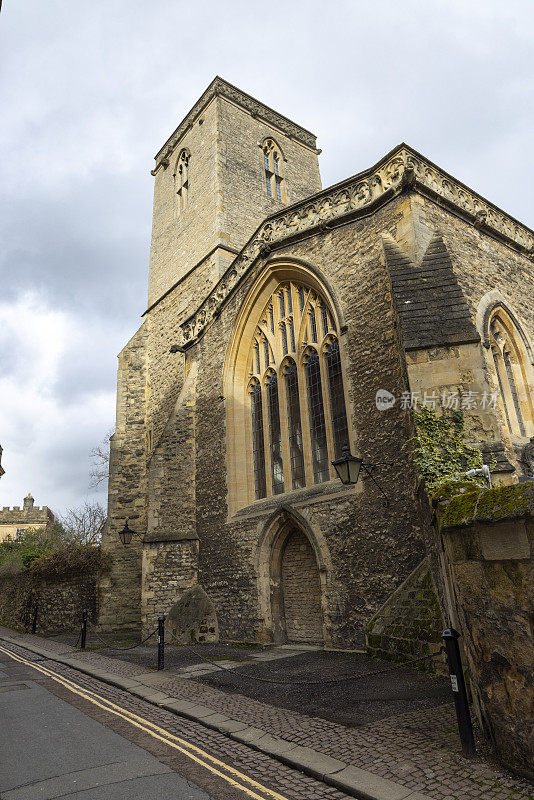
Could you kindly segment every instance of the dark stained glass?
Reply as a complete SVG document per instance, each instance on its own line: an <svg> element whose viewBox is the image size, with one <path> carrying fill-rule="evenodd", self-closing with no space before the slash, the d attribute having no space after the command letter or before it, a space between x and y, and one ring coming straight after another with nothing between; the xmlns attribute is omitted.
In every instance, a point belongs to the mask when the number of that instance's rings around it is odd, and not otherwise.
<svg viewBox="0 0 534 800"><path fill-rule="evenodd" d="M276 194L277 198L280 202L282 201L281 184L281 179L278 177L275 178Z"/></svg>
<svg viewBox="0 0 534 800"><path fill-rule="evenodd" d="M286 315L285 304L285 298L284 293L282 290L279 294L279 301L280 315L281 319L284 319Z"/></svg>
<svg viewBox="0 0 534 800"><path fill-rule="evenodd" d="M291 362L285 373L288 427L290 452L290 459L292 483L292 488L297 489L305 486L305 477L302 436L297 368L295 363Z"/></svg>
<svg viewBox="0 0 534 800"><path fill-rule="evenodd" d="M281 432L278 391L278 383L276 374L273 374L268 377L266 385L269 427L269 435L271 462L272 494L276 495L284 492L284 481Z"/></svg>
<svg viewBox="0 0 534 800"><path fill-rule="evenodd" d="M520 404L511 361L509 353L506 350L503 354L503 358L505 366L512 398L521 436L525 436L525 430L521 408Z"/></svg>
<svg viewBox="0 0 534 800"><path fill-rule="evenodd" d="M512 432L512 427L509 415L502 382L501 377L499 366L498 358L496 352L492 347L492 353L499 386L501 396L505 412L506 419L509 430Z"/></svg>
<svg viewBox="0 0 534 800"><path fill-rule="evenodd" d="M285 323L282 323L281 328L282 339L282 343L283 355L287 355L288 351L288 349L287 332Z"/></svg>
<svg viewBox="0 0 534 800"><path fill-rule="evenodd" d="M349 442L348 428L344 396L339 345L338 341L334 341L325 349L325 355L328 378L332 433L334 446L334 456L337 460L342 454L342 447Z"/></svg>
<svg viewBox="0 0 534 800"><path fill-rule="evenodd" d="M307 357L305 368L310 426L313 471L315 484L329 480L329 468L327 442L324 411L319 356L314 352Z"/></svg>
<svg viewBox="0 0 534 800"><path fill-rule="evenodd" d="M257 340L254 347L255 363L256 373L259 374L261 373L260 356L260 350L259 343Z"/></svg>
<svg viewBox="0 0 534 800"><path fill-rule="evenodd" d="M294 323L293 318L290 318L289 321L290 343L291 350L292 352L296 352L295 334L294 327Z"/></svg>
<svg viewBox="0 0 534 800"><path fill-rule="evenodd" d="M326 336L328 332L329 327L328 324L328 313L325 305L321 303L321 316L323 331L323 336Z"/></svg>
<svg viewBox="0 0 534 800"><path fill-rule="evenodd" d="M266 368L269 366L270 360L269 346L268 342L266 338L263 339L264 355L264 367Z"/></svg>
<svg viewBox="0 0 534 800"><path fill-rule="evenodd" d="M266 482L265 463L264 440L263 423L262 400L261 388L258 381L253 382L250 393L251 403L252 427L253 460L255 491L255 496L257 500L266 496Z"/></svg>
<svg viewBox="0 0 534 800"><path fill-rule="evenodd" d="M309 313L310 323L311 341L316 343L318 341L317 336L317 327L316 322L315 309L311 308Z"/></svg>
<svg viewBox="0 0 534 800"><path fill-rule="evenodd" d="M287 294L287 303L288 313L292 313L293 312L293 308L291 290L291 286L289 285L286 290Z"/></svg>

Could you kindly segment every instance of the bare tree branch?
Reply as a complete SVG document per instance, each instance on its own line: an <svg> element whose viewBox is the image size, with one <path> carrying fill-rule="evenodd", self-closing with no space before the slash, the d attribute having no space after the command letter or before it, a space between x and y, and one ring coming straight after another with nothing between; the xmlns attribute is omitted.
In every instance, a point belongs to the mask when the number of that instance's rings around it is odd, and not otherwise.
<svg viewBox="0 0 534 800"><path fill-rule="evenodd" d="M89 488L97 488L101 483L109 478L110 442L110 438L114 433L113 429L109 429L101 442L90 451L90 457L92 462L91 467Z"/></svg>
<svg viewBox="0 0 534 800"><path fill-rule="evenodd" d="M60 520L68 540L76 544L85 545L97 545L101 540L102 533L107 517L105 508L98 502L91 502L85 501L82 506L68 509L66 513Z"/></svg>

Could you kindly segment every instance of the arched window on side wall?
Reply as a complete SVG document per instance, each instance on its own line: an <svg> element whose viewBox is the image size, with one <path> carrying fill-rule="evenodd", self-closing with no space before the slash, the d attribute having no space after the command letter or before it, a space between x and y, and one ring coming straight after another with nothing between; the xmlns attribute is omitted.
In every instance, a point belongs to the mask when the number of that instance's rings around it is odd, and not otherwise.
<svg viewBox="0 0 534 800"><path fill-rule="evenodd" d="M507 427L511 435L521 439L532 435L534 427L532 388L529 379L532 372L527 353L520 333L513 321L503 308L496 307L488 319L488 338Z"/></svg>
<svg viewBox="0 0 534 800"><path fill-rule="evenodd" d="M250 500L280 494L286 491L328 481L333 475L331 461L340 455L342 447L349 439L339 340L333 316L324 298L312 289L295 281L288 281L277 286L264 307L250 346L247 363L249 409L254 495Z"/></svg>
<svg viewBox="0 0 534 800"><path fill-rule="evenodd" d="M176 165L176 170L174 175L176 196L176 209L177 217L181 215L187 206L188 202L189 186L189 166L190 156L188 151L184 149L179 154Z"/></svg>

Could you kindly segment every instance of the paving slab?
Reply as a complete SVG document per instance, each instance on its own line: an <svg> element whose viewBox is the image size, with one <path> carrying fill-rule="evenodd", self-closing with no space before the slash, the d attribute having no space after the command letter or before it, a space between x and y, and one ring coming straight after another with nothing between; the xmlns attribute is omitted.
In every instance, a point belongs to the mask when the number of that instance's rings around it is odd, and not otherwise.
<svg viewBox="0 0 534 800"><path fill-rule="evenodd" d="M260 729L250 726L242 730L231 733L229 737L235 740L255 747L259 744L260 740L266 736L266 732Z"/></svg>
<svg viewBox="0 0 534 800"><path fill-rule="evenodd" d="M134 687L129 691L136 696L155 704L160 704L170 699L169 695L162 692L158 692L153 689L139 685L139 687Z"/></svg>
<svg viewBox="0 0 534 800"><path fill-rule="evenodd" d="M324 778L325 782L337 788L354 795L362 800L405 800L414 794L413 789L353 766L346 766L345 768L332 774L326 774ZM429 796L420 795L420 800L432 800Z"/></svg>
<svg viewBox="0 0 534 800"><path fill-rule="evenodd" d="M301 769L312 776L322 780L329 774L341 772L347 766L344 762L304 746L298 746L288 751L282 751L278 757L280 761L296 768ZM388 800L396 800L393 798L388 798Z"/></svg>
<svg viewBox="0 0 534 800"><path fill-rule="evenodd" d="M217 713L216 710L200 704L195 704L184 713L189 717L194 719L201 720L212 716Z"/></svg>
<svg viewBox="0 0 534 800"><path fill-rule="evenodd" d="M235 733L235 732L243 730L248 727L246 723L239 722L235 720L229 719L225 722L219 722L217 725L217 729L221 732L227 734Z"/></svg>
<svg viewBox="0 0 534 800"><path fill-rule="evenodd" d="M281 738L273 736L270 734L266 734L260 741L261 751L273 756L278 756L284 753L286 753L298 747L297 743L290 742Z"/></svg>
<svg viewBox="0 0 534 800"><path fill-rule="evenodd" d="M150 686L155 686L162 683L167 681L172 673L162 670L157 672L151 673L144 673L136 677L136 681L145 685Z"/></svg>
<svg viewBox="0 0 534 800"><path fill-rule="evenodd" d="M175 698L167 698L167 699L159 703L161 707L176 713L188 713L192 709L198 707L198 703L193 702L179 699Z"/></svg>

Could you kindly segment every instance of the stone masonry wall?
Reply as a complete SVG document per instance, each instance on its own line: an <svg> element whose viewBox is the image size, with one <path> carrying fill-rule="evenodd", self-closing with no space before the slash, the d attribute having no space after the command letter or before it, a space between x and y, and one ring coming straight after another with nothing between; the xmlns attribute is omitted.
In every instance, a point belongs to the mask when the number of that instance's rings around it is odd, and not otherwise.
<svg viewBox="0 0 534 800"><path fill-rule="evenodd" d="M415 245L421 252L436 231L440 232L451 259L455 275L467 302L473 323L477 322L477 310L481 300L489 291L496 289L508 300L532 341L534 337L534 270L532 261L526 256L521 254L428 199L415 193L410 197ZM490 355L482 345L479 345L480 355L464 368L467 379L464 384L477 383L476 389L487 387L492 391L499 392ZM499 439L503 442L508 461L518 467L517 452L513 445L505 420L499 406L493 414L499 430ZM495 427L480 419L474 421L476 432L494 441ZM411 372L421 371L418 363ZM481 366L484 377L481 381Z"/></svg>
<svg viewBox="0 0 534 800"><path fill-rule="evenodd" d="M130 545L125 546L120 542L118 534L128 518L130 528L139 534L145 534L147 526L146 486L146 443L145 414L146 392L146 326L142 325L119 356L116 430L110 441L110 475L108 487L108 524L102 540L102 549L113 556L112 571L100 579L101 604L99 622L104 631L138 631L140 627L141 603L141 538L134 536Z"/></svg>
<svg viewBox="0 0 534 800"><path fill-rule="evenodd" d="M431 576L429 561L425 558L404 583L399 587L371 620L367 628L367 651L374 656L395 661L404 661L439 651L441 644L441 635L445 626ZM437 665L431 661L420 664L421 669L434 671Z"/></svg>
<svg viewBox="0 0 534 800"><path fill-rule="evenodd" d="M27 630L31 627L34 605L38 604L37 633L52 634L74 631L80 627L83 609L88 609L90 622L96 624L99 607L96 575L88 575L82 578L58 581L38 579L25 573L9 577L3 576L0 580L0 624L19 630Z"/></svg>
<svg viewBox="0 0 534 800"><path fill-rule="evenodd" d="M534 661L533 598L534 580L534 484L527 483L483 491L476 489L439 502L436 509L439 534L444 545L445 566L449 576L449 589L468 664L471 685L484 730L494 744L497 755L508 766L532 779L534 775L534 742L532 735L534 720L534 686L532 668Z"/></svg>
<svg viewBox="0 0 534 800"><path fill-rule="evenodd" d="M378 232L385 228L396 233L405 226L409 204L401 197L375 216L276 250L272 257L304 260L321 272L343 311L347 332L340 338L348 390L350 422L357 436L359 452L369 460L392 462L380 470L380 478L393 502L387 510L369 480L346 490L336 480L255 502L229 519L227 506L226 421L222 382L225 354L237 313L251 283L266 263L258 263L195 347L199 368L196 425L196 478L197 530L200 540L200 580L217 608L221 638L268 638L270 622L262 616L258 603L258 542L269 521L283 505L305 516L310 528L322 539L332 566L324 580L327 642L344 648L363 645L366 625L373 614L424 556L421 524L413 503L415 475L401 444L412 435L408 414L397 407L385 414L376 410L375 392L383 387L399 395L406 385L396 330L395 317Z"/></svg>
<svg viewBox="0 0 534 800"><path fill-rule="evenodd" d="M276 128L252 116L236 104L220 98L219 103L219 151L221 206L221 237L239 251L259 224L266 217L321 190L321 182L316 151L289 137ZM266 194L263 151L259 145L268 137L272 137L282 150L283 158L281 169L287 201L283 203Z"/></svg>
<svg viewBox="0 0 534 800"><path fill-rule="evenodd" d="M157 626L157 618L163 614L167 615L172 607L180 598L185 591L197 583L198 563L198 540L188 540L179 542L155 542L145 544L143 552L143 598L142 631L144 637Z"/></svg>

